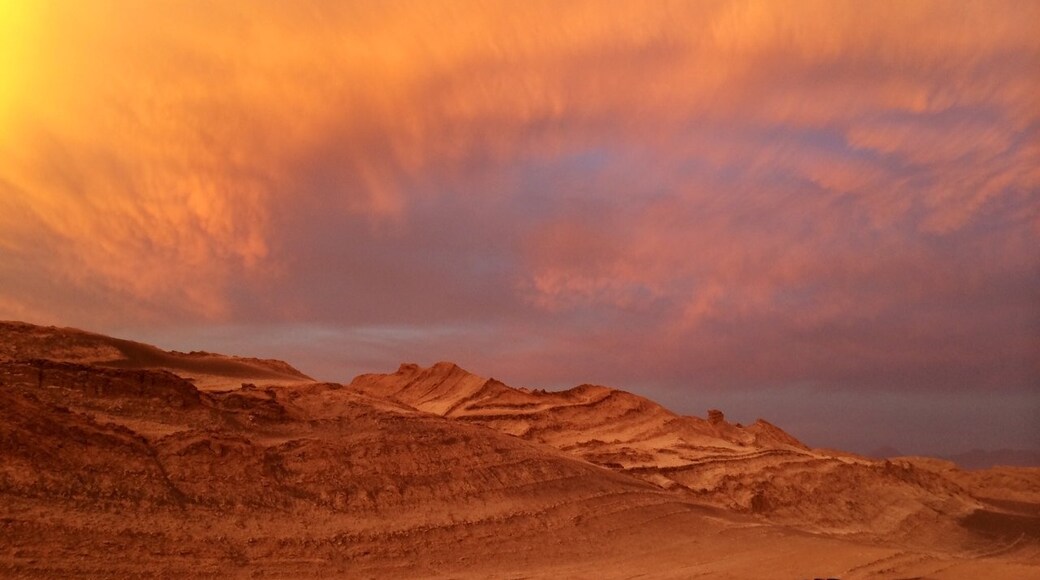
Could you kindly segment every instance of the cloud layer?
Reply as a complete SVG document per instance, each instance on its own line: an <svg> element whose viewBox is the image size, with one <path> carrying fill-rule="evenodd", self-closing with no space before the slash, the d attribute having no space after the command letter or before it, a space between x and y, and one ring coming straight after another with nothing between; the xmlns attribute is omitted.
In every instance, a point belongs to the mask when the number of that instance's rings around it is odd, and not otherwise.
<svg viewBox="0 0 1040 580"><path fill-rule="evenodd" d="M318 374L346 373L405 358L454 358L476 370L521 383L563 385L580 379L702 392L771 387L970 393L1035 392L1040 378L1040 46L1037 3L737 2L324 3L306 2L145 3L100 1L11 9L4 50L13 64L0 71L0 317L175 335L176 328L312 329L340 354L312 362ZM308 356L304 347L288 340L282 356Z"/></svg>

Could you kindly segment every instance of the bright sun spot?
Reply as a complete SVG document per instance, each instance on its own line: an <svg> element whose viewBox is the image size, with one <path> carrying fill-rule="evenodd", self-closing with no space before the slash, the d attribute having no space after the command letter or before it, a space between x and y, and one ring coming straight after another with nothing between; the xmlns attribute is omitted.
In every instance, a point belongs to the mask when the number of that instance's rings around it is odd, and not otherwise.
<svg viewBox="0 0 1040 580"><path fill-rule="evenodd" d="M6 127L13 114L27 82L27 74L31 69L28 61L31 57L30 42L34 30L33 3L22 0L0 0L0 127Z"/></svg>

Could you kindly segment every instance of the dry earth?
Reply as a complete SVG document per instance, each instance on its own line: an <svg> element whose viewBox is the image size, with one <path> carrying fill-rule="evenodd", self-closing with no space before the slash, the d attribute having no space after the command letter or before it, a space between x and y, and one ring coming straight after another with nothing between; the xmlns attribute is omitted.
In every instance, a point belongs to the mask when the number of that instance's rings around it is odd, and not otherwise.
<svg viewBox="0 0 1040 580"><path fill-rule="evenodd" d="M167 370L193 382L200 390L215 390L239 387L244 382L260 385L267 384L295 384L314 380L282 361L228 356L199 351L188 353L161 350L153 346L70 328L46 327L17 322L0 322L0 361L40 358L55 361L80 363L112 368Z"/></svg>
<svg viewBox="0 0 1040 580"><path fill-rule="evenodd" d="M766 421L742 428L713 413L707 420L676 415L648 400L606 387L584 386L558 393L514 389L443 363L427 369L405 364L396 374L360 376L349 386L313 382L285 363L202 354L182 354L74 330L2 322L0 333L0 577L160 577L693 578L1035 578L1040 577L1040 470L1027 468L963 471L948 463L920 457L877 462L850 454L810 449Z"/></svg>

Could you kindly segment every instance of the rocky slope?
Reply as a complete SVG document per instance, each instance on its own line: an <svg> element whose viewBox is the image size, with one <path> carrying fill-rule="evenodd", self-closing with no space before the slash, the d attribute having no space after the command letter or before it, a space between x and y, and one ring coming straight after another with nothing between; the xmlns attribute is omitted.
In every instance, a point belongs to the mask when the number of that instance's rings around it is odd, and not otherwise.
<svg viewBox="0 0 1040 580"><path fill-rule="evenodd" d="M399 566L406 575L425 576L436 570L457 543L495 541L503 527L518 538L539 536L558 527L575 533L574 519L592 513L607 525L611 515L639 519L674 513L704 525L710 513L641 482L480 427L459 424L348 391L337 385L316 384L207 394L169 372L108 369L51 361L0 363L0 575L120 575L141 570L128 559L111 560L111 553L133 553L168 570L223 575L228 568L251 565L293 576L301 570L346 574Z"/></svg>
<svg viewBox="0 0 1040 580"><path fill-rule="evenodd" d="M431 369L403 368L399 375L360 377L352 387L292 379L283 384L208 391L166 367L119 368L96 334L25 326L30 335L0 346L9 355L0 364L0 577L341 577L446 578L529 577L621 578L642 575L668 578L915 577L1035 577L1040 565L1040 542L1029 534L1036 519L993 519L992 514L1010 513L997 506L963 525L948 511L918 520L918 541L866 531L853 537L829 531L807 510L799 529L777 524L813 502L789 502L754 511L737 500L748 485L769 485L825 503L872 493L879 504L915 506L934 499L950 478L940 468L876 462L836 480L855 485L820 490L821 475L852 459L823 459L774 427L729 425L717 414L710 420L678 417L644 398L595 386L555 394L524 391L481 380L448 364ZM684 482L690 473L720 482L705 493ZM602 440L612 455L603 461L582 441ZM60 356L44 359L39 335L46 336ZM406 374L420 381L389 393ZM1004 480L986 482L992 493ZM654 456L671 463L655 467Z"/></svg>
<svg viewBox="0 0 1040 580"><path fill-rule="evenodd" d="M961 519L990 506L975 497L955 478L906 462L881 461L835 451L810 449L782 430L761 419L748 427L728 423L721 411L710 410L706 419L680 416L644 398L612 388L584 385L560 392L512 388L496 380L476 376L451 363L438 363L428 369L405 363L395 373L360 375L351 384L352 389L463 422L482 425L534 442L548 444L568 454L729 510L758 514L770 520L816 532L885 535L911 541L921 538L922 528L942 535L955 529Z"/></svg>
<svg viewBox="0 0 1040 580"><path fill-rule="evenodd" d="M200 389L218 389L237 388L244 382L259 384L281 384L313 382L312 379L283 361L229 356L197 351L189 353L162 350L153 346L70 328L45 327L18 322L0 321L0 361L36 359L87 364L113 368L167 370L193 381Z"/></svg>

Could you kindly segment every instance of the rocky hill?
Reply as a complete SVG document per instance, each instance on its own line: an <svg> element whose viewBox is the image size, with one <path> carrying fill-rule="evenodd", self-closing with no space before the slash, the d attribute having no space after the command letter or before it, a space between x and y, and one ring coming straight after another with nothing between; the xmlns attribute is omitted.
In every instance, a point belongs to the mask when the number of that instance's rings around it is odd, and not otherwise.
<svg viewBox="0 0 1040 580"><path fill-rule="evenodd" d="M535 546L545 533L577 534L576 518L594 514L606 526L614 513L624 521L674 513L704 526L706 511L632 478L612 473L496 432L438 418L326 384L264 388L247 387L230 393L206 393L168 372L98 368L70 363L37 360L0 364L0 576L135 575L159 562L169 573L220 575L250 563L283 576L366 573L427 577L447 562L455 566L454 545L474 546L527 536Z"/></svg>
<svg viewBox="0 0 1040 580"><path fill-rule="evenodd" d="M531 577L624 578L640 575L669 578L916 577L1035 577L1040 565L1040 540L1036 535L1035 472L1000 472L973 482L947 463L875 461L812 450L765 422L745 427L730 424L718 413L704 419L681 417L643 398L610 388L585 386L555 394L514 389L446 365L358 377L351 386L311 382L290 371L286 383L204 390L171 365L149 366L121 341L87 333L22 325L29 337L7 324L0 373L0 577L348 577L439 578ZM190 359L256 365L230 356L163 354L162 361Z"/></svg>
<svg viewBox="0 0 1040 580"><path fill-rule="evenodd" d="M198 351L189 353L162 350L153 346L70 328L45 327L18 322L0 321L0 361L36 359L87 364L109 368L167 370L191 380L201 389L219 389L236 388L246 381L256 384L280 384L314 382L312 379L283 361L229 356Z"/></svg>
<svg viewBox="0 0 1040 580"><path fill-rule="evenodd" d="M955 530L959 520L979 510L994 507L973 496L965 481L906 461L877 460L832 450L811 449L777 427L761 419L748 426L729 423L721 411L709 410L706 418L680 416L647 399L620 390L587 384L557 392L509 387L497 380L479 377L451 363L439 363L427 368L405 363L395 373L359 375L351 384L351 388L369 395L387 398L420 410L468 423L482 425L530 441L550 445L569 455L731 511L753 513L773 521L815 532L884 535L911 541L921 536L921 530Z"/></svg>

